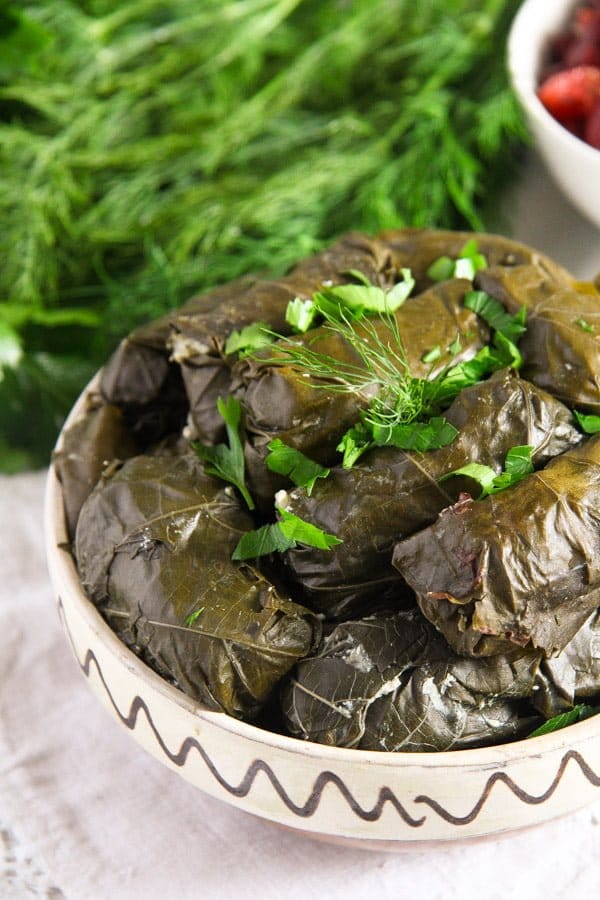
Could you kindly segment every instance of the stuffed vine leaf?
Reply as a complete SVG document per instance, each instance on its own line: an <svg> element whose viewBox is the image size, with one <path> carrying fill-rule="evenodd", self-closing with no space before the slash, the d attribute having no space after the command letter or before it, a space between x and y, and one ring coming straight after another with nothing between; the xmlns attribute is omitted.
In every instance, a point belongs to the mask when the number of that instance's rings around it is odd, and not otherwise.
<svg viewBox="0 0 600 900"><path fill-rule="evenodd" d="M123 339L101 372L100 390L105 401L120 408L142 449L173 431L180 429L185 420L187 409L186 397L179 367L169 359L167 341L170 331L171 314L167 314L159 319L139 327ZM182 307L182 311L208 311L221 301L222 289L218 288L207 294L192 298Z"/></svg>
<svg viewBox="0 0 600 900"><path fill-rule="evenodd" d="M558 280L542 265L527 265L509 269L503 268L489 269L478 273L477 280L480 287L500 302L513 313L523 306L527 309L527 331L519 344L524 358L523 375L567 404L594 413L600 413L600 292L590 284L579 286L571 279L567 282Z"/></svg>
<svg viewBox="0 0 600 900"><path fill-rule="evenodd" d="M361 409L366 407L375 393L375 387L365 394L341 392L308 375L300 366L287 363L286 340L238 363L234 369L234 387L238 384L244 408L248 442L246 453L250 481L255 494L271 507L274 492L285 484L268 471L264 463L268 443L275 437L324 465L332 465L337 459L336 448L342 435L357 421ZM446 365L472 358L489 339L489 330L480 318L464 306L463 299L471 284L463 279L455 279L434 287L415 297L410 298L393 314L402 343L407 369L413 377L433 377ZM293 339L293 344L305 346L342 364L364 367L359 355L344 337L323 325ZM354 330L369 343L380 339L384 345L394 341L386 319L376 318L371 327L358 322ZM434 347L443 348L440 359L434 364L424 362L423 357ZM459 337L460 345L451 357L446 350Z"/></svg>
<svg viewBox="0 0 600 900"><path fill-rule="evenodd" d="M277 333L286 334L291 330L285 315L288 302L298 297L308 299L325 283L337 283L352 280L351 270L358 270L372 283L390 287L394 282L389 253L379 241L360 235L349 234L341 238L330 248L301 262L289 275L276 280L258 280L236 283L224 288L218 305L208 311L184 311L171 317L172 330L168 343L175 361L180 363L189 403L191 420L197 436L204 443L215 443L223 438L223 424L216 411L216 399L231 391L230 365L236 360L225 355L225 344L231 333L254 323L261 322Z"/></svg>
<svg viewBox="0 0 600 900"><path fill-rule="evenodd" d="M563 650L600 601L600 436L596 436L549 462L545 468L521 481L517 486L475 502L470 497L443 511L435 524L400 542L394 550L393 563L417 595L418 603L425 616L436 625L457 652L473 656L495 655L515 646L540 648L548 657Z"/></svg>
<svg viewBox="0 0 600 900"><path fill-rule="evenodd" d="M190 456L139 456L128 461L114 476L99 483L82 508L76 534L76 556L83 587L124 641L158 671L189 695L210 707L221 709L237 717L253 718L268 699L277 683L299 659L308 653L320 628L313 614L281 595L260 573L247 566L235 566L230 557L241 532L253 526L232 492L204 473L198 460Z"/></svg>
<svg viewBox="0 0 600 900"><path fill-rule="evenodd" d="M299 663L282 690L282 709L287 728L294 736L329 745L388 751L424 752L472 747L513 738L526 731L530 716L522 719L518 701L531 695L541 654L519 653L476 661L457 656L431 625L415 610L375 615L337 625L323 640L316 653Z"/></svg>
<svg viewBox="0 0 600 900"><path fill-rule="evenodd" d="M378 236L390 250L394 268L410 267L417 284L417 290L423 290L432 283L428 273L430 266L441 257L458 258L466 244L472 241L476 242L478 252L484 256L489 267L497 266L510 271L515 267L532 263L543 266L555 280L572 282L572 278L566 270L544 255L526 245L503 236L485 233L459 232L437 229L408 229L385 231Z"/></svg>
<svg viewBox="0 0 600 900"><path fill-rule="evenodd" d="M441 510L456 500L461 490L473 488L473 482L457 478L441 481L442 477L470 462L478 462L500 471L510 447L528 444L534 447L533 460L537 467L578 443L581 437L571 423L571 414L562 404L508 370L504 370L485 382L462 391L444 415L460 432L449 446L422 454L389 448L372 450L351 469L333 468L327 479L317 482L310 496L301 488L290 491L285 508L344 541L327 553L301 545L286 554L286 569L307 604L331 617L341 617L361 609L375 598L386 603L403 592L403 581L391 564L393 547L396 542L433 522Z"/></svg>
<svg viewBox="0 0 600 900"><path fill-rule="evenodd" d="M138 453L136 445L125 423L122 411L114 405L103 403L100 397L94 395L89 398L85 412L67 429L63 432L60 447L53 455L53 464L64 491L67 528L70 539L74 538L77 522L82 505L108 466L117 461L122 461Z"/></svg>
<svg viewBox="0 0 600 900"><path fill-rule="evenodd" d="M532 696L532 703L547 719L567 711L577 703L600 697L600 613L597 609L576 633L559 655L542 661L536 682L535 692Z"/></svg>

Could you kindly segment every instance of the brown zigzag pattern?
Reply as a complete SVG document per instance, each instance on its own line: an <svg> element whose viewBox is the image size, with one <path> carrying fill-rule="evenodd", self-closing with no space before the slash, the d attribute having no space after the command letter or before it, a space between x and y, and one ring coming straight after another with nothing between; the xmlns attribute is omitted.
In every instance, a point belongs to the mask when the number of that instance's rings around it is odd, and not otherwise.
<svg viewBox="0 0 600 900"><path fill-rule="evenodd" d="M412 817L388 786L381 787L375 805L370 808L363 807L355 798L343 780L333 772L325 770L318 775L305 803L300 806L292 800L268 763L261 759L253 760L239 784L232 784L224 778L205 749L195 738L187 737L175 753L166 744L154 722L146 702L138 694L134 697L126 714L122 713L114 699L94 652L88 648L83 663L79 660L64 616L62 602L59 597L58 606L64 626L82 672L88 678L93 664L117 717L128 730L135 730L139 713L143 713L162 751L169 761L179 767L184 766L191 751L196 751L213 777L226 792L235 797L244 798L250 793L257 775L263 772L286 807L295 815L302 818L310 818L318 809L323 792L328 784L334 785L355 815L365 821L378 821L386 803L390 803L406 824L414 828L422 826L426 820L426 815L417 818ZM539 795L531 794L515 783L511 777L502 772L496 772L489 777L479 799L470 812L462 816L455 816L434 799L426 795L418 795L412 802L425 805L448 823L458 826L469 824L477 818L497 783L503 783L523 804L541 805L553 795L559 785L570 762L576 764L589 783L596 787L600 786L600 778L577 750L569 750L563 755L556 774L548 788Z"/></svg>

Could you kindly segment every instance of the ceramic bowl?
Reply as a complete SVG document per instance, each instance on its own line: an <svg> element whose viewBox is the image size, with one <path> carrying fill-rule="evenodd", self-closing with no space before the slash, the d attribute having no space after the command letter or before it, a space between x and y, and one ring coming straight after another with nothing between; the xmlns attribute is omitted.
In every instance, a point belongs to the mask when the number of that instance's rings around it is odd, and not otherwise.
<svg viewBox="0 0 600 900"><path fill-rule="evenodd" d="M536 91L545 53L550 39L562 30L569 21L577 4L576 0L527 0L521 6L514 20L508 40L508 64L512 83L524 111L536 147L555 181L576 208L600 228L600 152L573 135L553 118L537 97Z"/></svg>
<svg viewBox="0 0 600 900"><path fill-rule="evenodd" d="M546 736L490 748L438 753L400 754L333 748L271 733L217 712L208 711L163 680L122 644L85 596L68 545L61 487L51 466L47 484L45 524L49 568L64 629L82 673L111 716L154 757L200 789L247 812L316 838L380 850L408 849L416 846L492 837L543 822L600 799L600 719L592 718ZM71 425L84 410L85 391L66 423Z"/></svg>

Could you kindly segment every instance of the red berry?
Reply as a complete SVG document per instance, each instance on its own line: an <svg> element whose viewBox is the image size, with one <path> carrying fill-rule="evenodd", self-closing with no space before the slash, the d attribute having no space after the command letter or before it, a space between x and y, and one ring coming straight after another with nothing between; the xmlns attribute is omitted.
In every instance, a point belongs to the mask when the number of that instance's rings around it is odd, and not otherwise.
<svg viewBox="0 0 600 900"><path fill-rule="evenodd" d="M600 67L592 66L579 66L559 72L548 77L537 91L540 100L552 115L560 121L587 117L591 112L597 99L600 98Z"/></svg>

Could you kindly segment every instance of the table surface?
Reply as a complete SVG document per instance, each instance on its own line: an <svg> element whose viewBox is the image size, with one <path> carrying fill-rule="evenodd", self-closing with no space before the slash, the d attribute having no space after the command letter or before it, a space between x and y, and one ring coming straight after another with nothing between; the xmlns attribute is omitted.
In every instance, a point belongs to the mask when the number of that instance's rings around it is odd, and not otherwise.
<svg viewBox="0 0 600 900"><path fill-rule="evenodd" d="M477 898L595 898L600 896L600 802L571 816L519 834L472 845L389 855L348 850L318 843L282 831L202 794L150 757L108 718L80 675L60 627L45 563L42 530L44 471L0 478L0 849L0 897L6 900L35 897L103 900L206 897L279 899L283 889L288 900L307 896L350 899L371 896L398 900L419 895L446 900ZM600 232L584 221L559 195L535 157L530 158L522 181L507 199L508 232L550 254L583 279L600 271Z"/></svg>

